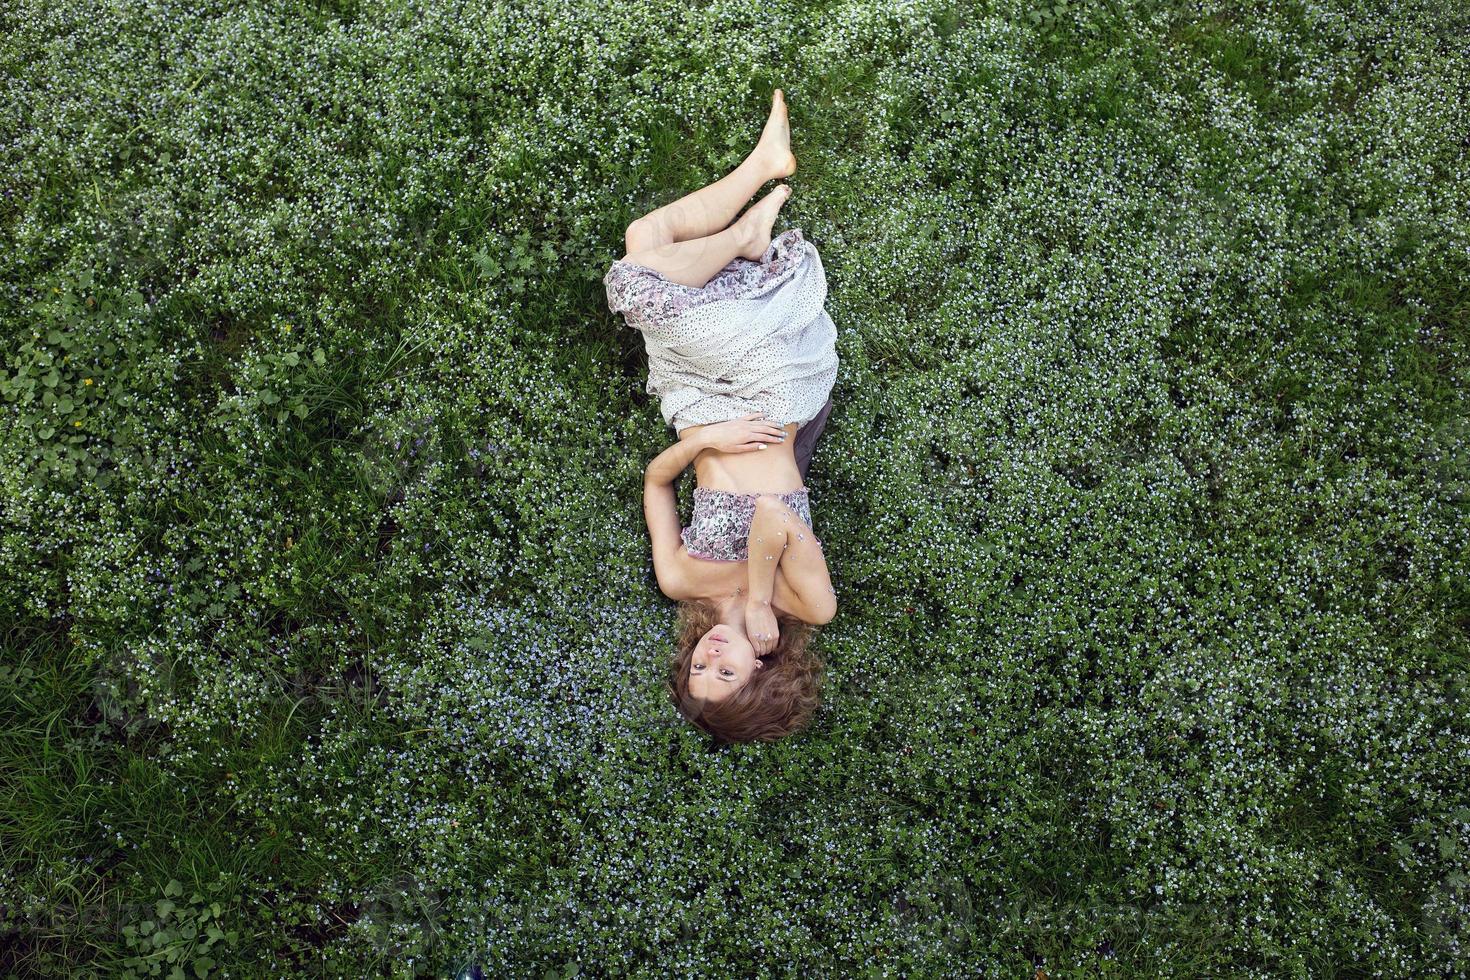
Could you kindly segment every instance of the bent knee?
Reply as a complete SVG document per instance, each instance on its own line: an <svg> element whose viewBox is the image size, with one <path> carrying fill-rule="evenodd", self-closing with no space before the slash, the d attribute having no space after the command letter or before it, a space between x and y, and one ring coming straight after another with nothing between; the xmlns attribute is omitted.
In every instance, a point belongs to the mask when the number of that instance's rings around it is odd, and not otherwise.
<svg viewBox="0 0 1470 980"><path fill-rule="evenodd" d="M636 219L628 225L625 231L625 248L628 255L654 248L665 242L660 224L654 219L646 215Z"/></svg>

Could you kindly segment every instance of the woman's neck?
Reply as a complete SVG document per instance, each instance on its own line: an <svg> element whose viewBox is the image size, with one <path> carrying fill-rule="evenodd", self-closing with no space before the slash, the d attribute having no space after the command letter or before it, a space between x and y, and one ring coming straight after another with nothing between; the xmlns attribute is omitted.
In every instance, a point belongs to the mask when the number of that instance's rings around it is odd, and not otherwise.
<svg viewBox="0 0 1470 980"><path fill-rule="evenodd" d="M730 628L745 633L745 597L743 592L738 595L729 595L715 601L718 612L719 621Z"/></svg>

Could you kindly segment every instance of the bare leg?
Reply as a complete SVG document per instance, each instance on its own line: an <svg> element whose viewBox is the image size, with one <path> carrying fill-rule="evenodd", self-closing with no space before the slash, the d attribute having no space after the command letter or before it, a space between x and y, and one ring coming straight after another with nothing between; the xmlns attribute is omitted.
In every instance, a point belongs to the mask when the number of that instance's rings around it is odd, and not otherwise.
<svg viewBox="0 0 1470 980"><path fill-rule="evenodd" d="M695 288L700 288L737 256L758 259L770 245L772 226L781 206L790 195L790 185L780 184L749 209L730 227L705 237L657 246L649 250L630 253L625 260L654 269L673 281Z"/></svg>
<svg viewBox="0 0 1470 980"><path fill-rule="evenodd" d="M628 254L649 251L665 245L711 236L729 226L739 211L760 186L769 180L788 176L796 171L796 160L790 149L788 116L783 93L777 88L773 94L771 110L757 146L735 170L716 181L636 219L628 227L625 242Z"/></svg>

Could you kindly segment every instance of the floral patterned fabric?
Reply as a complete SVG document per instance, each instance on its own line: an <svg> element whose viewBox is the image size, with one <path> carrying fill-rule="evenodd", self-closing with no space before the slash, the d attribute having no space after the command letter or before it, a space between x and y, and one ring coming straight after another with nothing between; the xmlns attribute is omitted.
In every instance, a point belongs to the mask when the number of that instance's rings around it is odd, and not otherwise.
<svg viewBox="0 0 1470 980"><path fill-rule="evenodd" d="M603 277L609 307L643 335L649 359L647 392L658 397L665 421L679 431L690 426L725 421L758 411L777 424L807 423L823 409L837 376L836 327L824 309L827 287L820 256L797 227L775 235L758 261L736 256L702 287L686 287L652 268L617 259Z"/></svg>
<svg viewBox="0 0 1470 980"><path fill-rule="evenodd" d="M756 261L735 257L702 287L691 287L670 279L652 268L617 259L604 277L610 309L623 313L627 324L638 329L670 319L695 306L723 299L741 298L762 293L788 274L805 256L799 245L805 241L800 229L790 229L774 237L762 258Z"/></svg>
<svg viewBox="0 0 1470 980"><path fill-rule="evenodd" d="M694 491L694 510L691 525L682 529L681 537L690 557L722 561L748 561L748 540L758 493L740 493L697 486ZM790 506L806 525L798 531L811 534L820 547L821 542L811 530L811 515L808 489L804 487L786 494L773 494Z"/></svg>

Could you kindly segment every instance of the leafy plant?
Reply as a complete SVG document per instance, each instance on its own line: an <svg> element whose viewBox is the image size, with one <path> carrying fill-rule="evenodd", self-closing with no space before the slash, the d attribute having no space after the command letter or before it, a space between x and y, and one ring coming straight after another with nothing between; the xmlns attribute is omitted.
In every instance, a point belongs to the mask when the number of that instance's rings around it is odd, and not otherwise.
<svg viewBox="0 0 1470 980"><path fill-rule="evenodd" d="M12 409L9 439L13 448L22 451L21 462L39 479L82 476L110 483L111 475L103 471L116 451L131 445L137 431L129 421L137 399L130 390L135 367L147 358L135 343L128 357L121 357L118 339L136 331L127 329L147 316L148 306L140 291L96 282L90 269L62 276L48 286L32 307L32 328L20 333L0 369L0 396Z"/></svg>
<svg viewBox="0 0 1470 980"><path fill-rule="evenodd" d="M238 930L223 928L225 908L220 901L195 890L186 901L175 901L183 896L184 886L176 879L171 879L164 888L163 896L152 905L152 914L139 921L123 926L121 931L134 953L123 960L122 980L137 980L142 977L162 976L172 980L186 980L190 977L208 978L220 963L219 956L227 953L239 940ZM223 879L205 885L206 890L214 896L228 886Z"/></svg>

